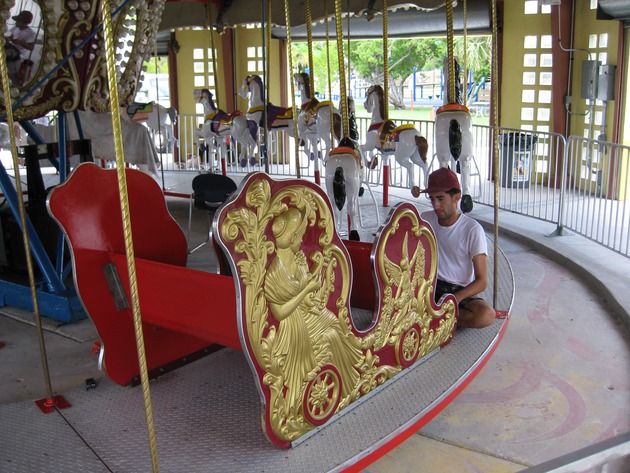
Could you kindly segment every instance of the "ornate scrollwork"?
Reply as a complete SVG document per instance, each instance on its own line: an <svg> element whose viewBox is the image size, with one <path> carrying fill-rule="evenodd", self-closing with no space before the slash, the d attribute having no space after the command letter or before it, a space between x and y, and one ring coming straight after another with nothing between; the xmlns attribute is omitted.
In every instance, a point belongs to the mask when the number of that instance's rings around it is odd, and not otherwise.
<svg viewBox="0 0 630 473"><path fill-rule="evenodd" d="M20 105L15 111L15 119L33 119L44 115L51 110L67 112L77 109L100 111L109 111L109 94L106 80L104 43L101 31L96 30L101 23L100 2L95 0L32 0L13 7L7 3L0 6L0 17L8 20L10 24L5 23L3 33L5 37L14 29L14 18L22 14L31 22L36 34L35 45L28 58L14 61L10 93L12 101L20 101ZM121 0L114 0L114 7L122 7L114 19L114 33L117 39L116 45L120 67L117 77L120 101L126 103L133 99L141 77L143 63L151 52L165 0L134 0L126 4ZM2 93L0 103L4 107L5 101ZM30 13L22 13L25 8Z"/></svg>
<svg viewBox="0 0 630 473"><path fill-rule="evenodd" d="M240 316L243 339L258 377L265 403L267 435L276 443L284 446L320 425L361 397L369 393L451 337L455 320L455 307L438 307L430 299L436 272L436 248L432 233L421 221L417 212L406 208L398 209L375 244L381 293L379 319L375 327L367 333L359 333L352 324L348 305L351 279L349 256L335 229L331 208L320 187L300 181L275 181L260 173L248 177L238 197L223 209L216 223L218 241L231 256L235 268L241 296Z"/></svg>

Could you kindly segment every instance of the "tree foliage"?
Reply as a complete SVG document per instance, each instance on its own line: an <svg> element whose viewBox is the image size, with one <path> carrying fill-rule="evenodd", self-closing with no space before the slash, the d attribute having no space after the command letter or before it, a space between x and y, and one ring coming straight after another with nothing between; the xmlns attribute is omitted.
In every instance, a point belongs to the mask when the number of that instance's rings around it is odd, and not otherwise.
<svg viewBox="0 0 630 473"><path fill-rule="evenodd" d="M405 108L403 100L403 85L413 72L427 71L443 68L447 57L447 41L445 37L434 37L432 38L393 38L388 41L389 96L390 104L398 109ZM346 41L344 48L346 63L354 75L372 84L384 84L384 53L382 40L350 40L350 52ZM473 80L478 81L483 77L489 80L491 44L491 36L468 36L465 45L462 37L456 37L453 42L454 52L463 68L464 51L466 55L466 70L473 70ZM327 50L325 42L313 42L313 61L315 90L321 92L328 91L328 77ZM295 72L301 72L308 69L308 43L294 43L292 48ZM333 85L339 79L336 43L332 40L329 47L330 57L330 74Z"/></svg>
<svg viewBox="0 0 630 473"><path fill-rule="evenodd" d="M407 39L398 38L389 40L387 49L389 76L389 93L390 103L396 108L404 108L402 89L404 81L416 70L429 70L441 67L442 60L446 54L446 41L442 38L429 38ZM382 41L365 40L351 42L349 57L352 69L360 76L375 84L384 84L384 54Z"/></svg>
<svg viewBox="0 0 630 473"><path fill-rule="evenodd" d="M333 84L339 81L339 77L338 56L335 42L330 42L328 49L326 43L321 42L313 42L313 66L314 72L309 71L311 78L314 82L315 91L323 94L328 95L328 76L330 71L330 81ZM296 43L292 43L294 73L304 72L309 70L308 49L308 44L304 42ZM330 62L330 68L327 66Z"/></svg>

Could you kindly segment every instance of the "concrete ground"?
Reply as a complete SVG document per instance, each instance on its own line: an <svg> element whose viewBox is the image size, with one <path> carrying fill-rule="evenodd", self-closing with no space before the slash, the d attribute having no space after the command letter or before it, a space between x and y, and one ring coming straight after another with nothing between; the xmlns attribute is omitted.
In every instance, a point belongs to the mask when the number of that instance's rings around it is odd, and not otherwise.
<svg viewBox="0 0 630 473"><path fill-rule="evenodd" d="M630 282L630 265L627 259L578 236L547 237L555 229L548 224L524 217L500 213L500 246L512 264L516 285L516 294L510 325L499 348L479 376L433 421L394 450L367 468L365 472L483 472L492 473L521 471L525 468L630 431L630 320L627 288ZM7 307L0 309L0 404L47 397L38 342L32 314ZM44 318L45 343L54 394L83 384L87 378L102 379L92 349L98 335L89 320L67 325ZM209 244L191 255L190 265L213 271L215 260ZM169 197L169 209L186 230L188 219L188 201ZM204 240L206 213L194 210L193 243ZM489 227L493 210L479 206L470 214ZM610 465L609 472L630 472L630 458ZM169 184L173 192L191 192L187 181ZM390 197L390 204L409 198L406 192L400 191ZM428 200L413 200L422 210L429 209ZM382 197L376 190L377 202Z"/></svg>

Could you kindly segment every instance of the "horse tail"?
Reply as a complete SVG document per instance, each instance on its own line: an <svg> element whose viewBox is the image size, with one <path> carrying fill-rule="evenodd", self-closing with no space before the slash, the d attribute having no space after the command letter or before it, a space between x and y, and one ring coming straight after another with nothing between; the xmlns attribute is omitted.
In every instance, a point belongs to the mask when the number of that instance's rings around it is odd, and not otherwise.
<svg viewBox="0 0 630 473"><path fill-rule="evenodd" d="M415 138L416 145L418 149L421 158L424 163L428 162L427 161L428 149L428 142L427 140L424 136L418 135Z"/></svg>
<svg viewBox="0 0 630 473"><path fill-rule="evenodd" d="M342 167L338 166L335 171L332 184L334 200L335 204L340 211L342 210L345 204L346 198L346 191L344 171Z"/></svg>
<svg viewBox="0 0 630 473"><path fill-rule="evenodd" d="M341 139L342 130L341 121L341 117L339 114L333 113L333 124L334 132L335 136L338 141Z"/></svg>
<svg viewBox="0 0 630 473"><path fill-rule="evenodd" d="M452 119L449 125L449 132L448 136L449 142L449 149L451 154L456 161L458 161L462 151L462 147L463 133L459 121Z"/></svg>
<svg viewBox="0 0 630 473"><path fill-rule="evenodd" d="M173 107L168 107L167 110L167 112L171 121L172 124L175 125L177 121L177 110Z"/></svg>

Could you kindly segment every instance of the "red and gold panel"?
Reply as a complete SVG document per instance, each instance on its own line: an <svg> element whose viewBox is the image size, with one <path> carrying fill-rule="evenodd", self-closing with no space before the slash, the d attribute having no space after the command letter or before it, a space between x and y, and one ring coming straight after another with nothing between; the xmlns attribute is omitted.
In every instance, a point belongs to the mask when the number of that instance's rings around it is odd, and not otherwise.
<svg viewBox="0 0 630 473"><path fill-rule="evenodd" d="M24 0L11 7L8 2L0 6L1 18L7 18L4 31L7 65L11 85L10 94L12 104L17 105L13 114L17 120L38 118L53 110L64 112L77 110L109 111L109 95L106 77L105 54L101 19L100 2L96 0ZM121 103L127 103L133 100L141 78L142 64L151 52L165 0L113 0L112 12L116 14L113 20L118 68L117 79ZM4 110L6 102L3 93L0 99L0 107Z"/></svg>
<svg viewBox="0 0 630 473"><path fill-rule="evenodd" d="M263 427L271 441L285 448L400 373L425 355L449 341L455 328L456 310L455 299L449 295L439 307L433 300L437 260L436 242L431 228L423 222L414 206L409 203L396 207L380 232L371 250L377 294L367 296L377 303L377 317L374 325L364 331L357 330L351 318L349 302L353 276L349 253L336 231L329 201L320 186L301 180L275 181L262 172L246 176L237 194L216 214L213 233L230 258L237 289L237 306L240 337L255 374L263 401Z"/></svg>

